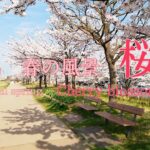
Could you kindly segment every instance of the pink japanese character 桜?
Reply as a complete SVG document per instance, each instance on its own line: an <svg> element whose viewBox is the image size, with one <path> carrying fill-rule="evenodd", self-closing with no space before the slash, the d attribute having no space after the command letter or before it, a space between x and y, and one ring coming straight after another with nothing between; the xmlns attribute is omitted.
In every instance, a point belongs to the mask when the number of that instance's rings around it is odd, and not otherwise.
<svg viewBox="0 0 150 150"><path fill-rule="evenodd" d="M70 59L64 59L63 64L63 74L66 75L78 75L77 66L77 59L76 58L72 58Z"/></svg>
<svg viewBox="0 0 150 150"><path fill-rule="evenodd" d="M23 64L24 72L25 76L28 76L26 77L32 76L34 77L38 74L36 73L40 71L41 64L39 59L31 58L27 59L26 59Z"/></svg>
<svg viewBox="0 0 150 150"><path fill-rule="evenodd" d="M148 44L144 39L140 40L142 41L142 44L136 40L132 41L129 39L127 39L126 42L126 47L119 50L124 51L124 54L120 67L123 67L125 64L126 70L125 74L126 78L135 77L137 77L145 75L145 74L150 72L150 58L148 57L146 59L146 56L149 56L148 53L150 49L149 50ZM132 75L131 74L130 69L131 71L131 61L136 63L135 70L136 74ZM134 51L138 50L137 52L141 53L139 58L136 58L134 54L131 52L136 52Z"/></svg>
<svg viewBox="0 0 150 150"><path fill-rule="evenodd" d="M49 72L51 72L51 74L56 74L58 72L59 66L57 62L53 60L45 60L44 62L43 69L42 69L45 74Z"/></svg>
<svg viewBox="0 0 150 150"><path fill-rule="evenodd" d="M95 58L86 58L81 66L83 69L83 73L82 71L81 76L89 77L94 75L95 77L97 74L97 67L99 66L97 62L97 59Z"/></svg>

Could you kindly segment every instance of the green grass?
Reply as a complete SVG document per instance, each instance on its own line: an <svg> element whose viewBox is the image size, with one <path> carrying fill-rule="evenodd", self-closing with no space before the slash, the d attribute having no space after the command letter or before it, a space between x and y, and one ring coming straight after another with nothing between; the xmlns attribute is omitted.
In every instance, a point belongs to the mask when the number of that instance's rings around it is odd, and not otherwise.
<svg viewBox="0 0 150 150"><path fill-rule="evenodd" d="M9 85L9 81L0 81L0 90L4 89Z"/></svg>
<svg viewBox="0 0 150 150"><path fill-rule="evenodd" d="M92 150L135 150L149 150L150 148L150 112L146 112L143 117L139 118L138 117L139 126L135 127L132 132L128 139L125 137L124 133L126 129L124 127L114 124L110 122L107 124L105 124L105 122L103 118L97 116L92 113L88 112L85 111L80 109L74 108L74 112L78 113L84 117L85 119L77 123L74 123L70 124L72 128L76 128L92 126L96 126L98 125L104 129L106 133L110 135L114 138L115 138L119 139L122 143L121 145L105 147L106 148L100 148L95 146ZM109 109L105 107L106 108L102 108L102 109L107 111Z"/></svg>
<svg viewBox="0 0 150 150"><path fill-rule="evenodd" d="M32 82L34 83L27 84L23 84L26 88L31 89L37 88L39 86L38 82Z"/></svg>
<svg viewBox="0 0 150 150"><path fill-rule="evenodd" d="M76 102L81 100L82 98L82 97L66 96L58 96L56 91L56 87L50 87L48 88L43 89L43 93L51 97L52 98L49 98L45 96L41 97L37 96L35 96L36 100L43 105L47 112L51 112L56 114L56 115L60 116L69 112L67 111L70 111L70 106L68 106Z"/></svg>
<svg viewBox="0 0 150 150"><path fill-rule="evenodd" d="M119 103L125 104L137 107L140 107L145 109L145 111L150 111L150 100L147 98L142 98L132 97L118 96L117 98L116 96L116 101ZM109 101L108 96L106 92L102 92L100 97L103 101L108 102Z"/></svg>
<svg viewBox="0 0 150 150"><path fill-rule="evenodd" d="M145 113L143 117L138 117L137 120L139 124L139 126L135 127L132 132L128 139L126 138L124 133L126 129L124 127L114 124L110 122L106 125L104 119L98 116L94 115L94 113L83 110L75 107L71 108L68 106L78 101L82 101L84 97L63 96L58 96L56 92L56 87L50 87L52 88L47 88L43 90L44 93L52 97L52 99L45 97L36 97L37 101L43 105L47 112L51 112L56 114L58 117L63 118L63 115L72 112L80 114L84 119L76 123L67 123L68 127L72 128L73 129L82 127L95 126L99 126L103 128L107 134L108 134L114 138L120 139L119 140L123 143L120 145L114 146L110 146L103 148L97 147L93 145L91 149L92 150L149 150L150 148L150 107L148 101L147 104L145 99L143 99L137 100L136 98L132 98L120 97L117 98L117 102L126 104L134 106L141 107L145 109ZM110 109L107 105L103 104L102 103L98 110L105 111L110 111ZM106 102L108 102L108 98L107 93L102 92L104 93L101 93L101 98ZM115 114L119 113L119 111L115 110L111 112ZM59 102L52 100L53 98L58 100ZM61 104L61 102L65 103L65 105ZM125 113L125 117L128 117L127 113L126 115Z"/></svg>

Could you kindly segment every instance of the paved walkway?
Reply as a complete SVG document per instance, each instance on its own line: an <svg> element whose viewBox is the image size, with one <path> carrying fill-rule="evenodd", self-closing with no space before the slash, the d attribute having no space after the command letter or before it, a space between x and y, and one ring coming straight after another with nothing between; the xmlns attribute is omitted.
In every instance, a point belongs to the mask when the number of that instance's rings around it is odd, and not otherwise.
<svg viewBox="0 0 150 150"><path fill-rule="evenodd" d="M24 87L18 84L11 84L7 89L8 93L9 94L5 95L0 94L0 150L85 150L88 148L85 148L84 144L76 137L74 133L63 124L56 116L45 113L44 109L35 101L32 95L15 96L15 95L10 94L12 89L23 89Z"/></svg>

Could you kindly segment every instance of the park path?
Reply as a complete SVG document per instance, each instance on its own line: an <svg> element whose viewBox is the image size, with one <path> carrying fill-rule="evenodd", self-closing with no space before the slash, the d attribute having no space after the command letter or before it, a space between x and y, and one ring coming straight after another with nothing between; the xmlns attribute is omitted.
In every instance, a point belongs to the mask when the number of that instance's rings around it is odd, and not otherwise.
<svg viewBox="0 0 150 150"><path fill-rule="evenodd" d="M42 106L37 103L34 99L32 95L24 95L18 96L12 95L10 91L13 89L23 89L24 87L17 83L11 83L7 89L8 93L4 95L0 94L0 150L56 150L85 150L87 149L84 145L67 126L54 115L46 113L42 107Z"/></svg>

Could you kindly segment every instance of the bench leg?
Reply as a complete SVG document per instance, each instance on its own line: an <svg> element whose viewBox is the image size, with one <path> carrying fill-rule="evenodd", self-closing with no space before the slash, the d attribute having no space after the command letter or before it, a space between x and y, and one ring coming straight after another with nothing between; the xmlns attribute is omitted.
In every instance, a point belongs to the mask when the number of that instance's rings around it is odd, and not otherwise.
<svg viewBox="0 0 150 150"><path fill-rule="evenodd" d="M127 127L125 133L126 138L128 138L132 131L132 127Z"/></svg>
<svg viewBox="0 0 150 150"><path fill-rule="evenodd" d="M105 125L107 125L109 121L106 119L105 120Z"/></svg>

